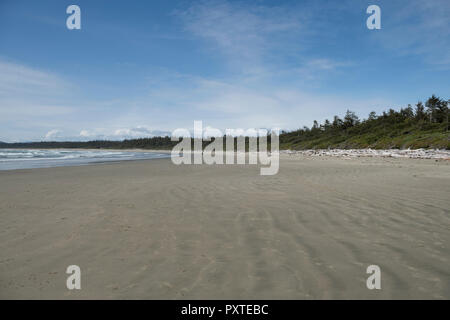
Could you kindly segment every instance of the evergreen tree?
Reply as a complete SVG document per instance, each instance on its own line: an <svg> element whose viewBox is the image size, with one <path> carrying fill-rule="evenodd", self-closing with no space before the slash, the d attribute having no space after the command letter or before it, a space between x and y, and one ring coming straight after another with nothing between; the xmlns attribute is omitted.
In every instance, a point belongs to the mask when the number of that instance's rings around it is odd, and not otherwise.
<svg viewBox="0 0 450 320"><path fill-rule="evenodd" d="M352 127L358 124L359 123L359 119L355 113L355 112L348 110L347 111L344 118L344 126L347 128Z"/></svg>
<svg viewBox="0 0 450 320"><path fill-rule="evenodd" d="M426 116L425 109L421 101L420 101L416 104L415 115L416 119L419 120L424 120Z"/></svg>
<svg viewBox="0 0 450 320"><path fill-rule="evenodd" d="M437 110L440 103L441 102L439 98L438 98L433 94L426 102L425 107L426 105L428 115L430 120L430 122L435 122L436 118L436 110Z"/></svg>
<svg viewBox="0 0 450 320"><path fill-rule="evenodd" d="M343 122L339 117L335 115L333 121L332 127L335 129L341 128L343 124Z"/></svg>

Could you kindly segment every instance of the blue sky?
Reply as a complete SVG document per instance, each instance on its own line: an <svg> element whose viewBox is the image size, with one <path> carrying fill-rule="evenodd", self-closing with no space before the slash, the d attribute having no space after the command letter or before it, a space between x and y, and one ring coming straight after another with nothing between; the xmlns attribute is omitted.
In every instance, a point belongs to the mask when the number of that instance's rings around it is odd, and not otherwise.
<svg viewBox="0 0 450 320"><path fill-rule="evenodd" d="M115 139L144 136L172 131L177 128L192 128L194 120L202 120L204 125L222 129L255 127L293 129L342 114L349 108L364 118L372 110L380 112L390 107L398 108L425 99L433 93L445 98L449 98L450 48L450 2L446 0L370 1L118 1L43 1L0 0L0 141ZM381 30L368 30L366 26L366 7L375 3L381 7ZM67 30L66 25L66 7L76 3L81 9L81 30Z"/></svg>

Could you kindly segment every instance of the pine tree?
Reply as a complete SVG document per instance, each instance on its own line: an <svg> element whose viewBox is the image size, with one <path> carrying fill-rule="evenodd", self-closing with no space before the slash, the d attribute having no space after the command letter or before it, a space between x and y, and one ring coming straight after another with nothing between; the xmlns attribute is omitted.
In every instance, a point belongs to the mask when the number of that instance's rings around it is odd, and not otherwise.
<svg viewBox="0 0 450 320"><path fill-rule="evenodd" d="M440 103L440 99L438 98L433 94L426 102L425 107L426 105L428 116L429 114L430 123L435 121L436 111Z"/></svg>
<svg viewBox="0 0 450 320"><path fill-rule="evenodd" d="M359 119L355 113L355 112L349 110L348 109L344 118L344 124L346 128L354 126L358 124L359 123Z"/></svg>
<svg viewBox="0 0 450 320"><path fill-rule="evenodd" d="M376 117L376 113L377 112L373 111L369 113L368 119L369 121L376 120L377 116Z"/></svg>
<svg viewBox="0 0 450 320"><path fill-rule="evenodd" d="M424 107L421 101L420 101L416 104L415 115L415 116L417 120L421 120L425 119L426 114L425 111Z"/></svg>

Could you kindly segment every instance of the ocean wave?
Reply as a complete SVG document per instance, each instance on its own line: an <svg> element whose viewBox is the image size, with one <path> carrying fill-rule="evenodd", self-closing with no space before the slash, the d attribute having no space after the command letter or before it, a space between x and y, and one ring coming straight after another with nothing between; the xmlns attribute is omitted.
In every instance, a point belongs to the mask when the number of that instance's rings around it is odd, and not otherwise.
<svg viewBox="0 0 450 320"><path fill-rule="evenodd" d="M159 153L151 152L114 151L73 150L52 150L30 149L1 149L0 154L0 170L5 170L26 168L49 167L55 166L76 165L86 164L96 162L150 159L168 157L168 155Z"/></svg>

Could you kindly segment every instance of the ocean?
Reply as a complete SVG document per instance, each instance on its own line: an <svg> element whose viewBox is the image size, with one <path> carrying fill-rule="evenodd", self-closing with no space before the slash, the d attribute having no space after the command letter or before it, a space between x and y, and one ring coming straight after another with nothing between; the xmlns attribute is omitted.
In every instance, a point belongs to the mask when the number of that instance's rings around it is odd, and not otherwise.
<svg viewBox="0 0 450 320"><path fill-rule="evenodd" d="M12 170L19 169L40 168L66 166L74 166L117 161L138 160L148 159L169 158L170 154L154 152L120 151L92 150L70 150L52 149L48 150L38 149L0 149L0 170Z"/></svg>

